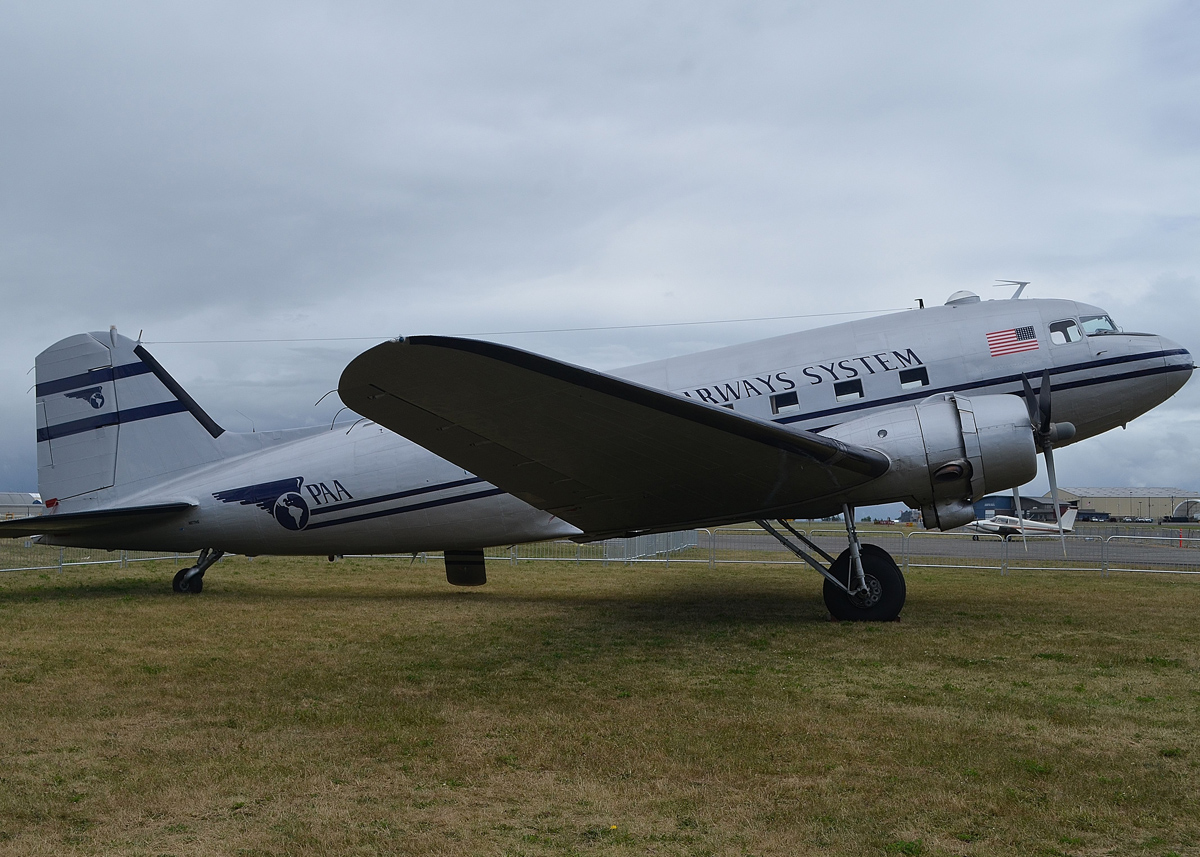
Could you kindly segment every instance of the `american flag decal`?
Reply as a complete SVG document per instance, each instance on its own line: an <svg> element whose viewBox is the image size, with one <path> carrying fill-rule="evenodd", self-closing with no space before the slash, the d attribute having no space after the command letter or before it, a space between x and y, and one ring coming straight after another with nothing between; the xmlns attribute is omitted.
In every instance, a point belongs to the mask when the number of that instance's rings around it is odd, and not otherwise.
<svg viewBox="0 0 1200 857"><path fill-rule="evenodd" d="M986 336L991 356L996 357L1020 352L1037 350L1039 346L1034 329L1031 325L989 333Z"/></svg>

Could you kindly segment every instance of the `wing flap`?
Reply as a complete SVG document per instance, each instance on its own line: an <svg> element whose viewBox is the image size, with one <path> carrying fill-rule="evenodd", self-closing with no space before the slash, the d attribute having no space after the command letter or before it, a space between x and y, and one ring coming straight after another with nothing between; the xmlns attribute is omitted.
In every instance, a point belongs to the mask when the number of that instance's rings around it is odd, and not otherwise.
<svg viewBox="0 0 1200 857"><path fill-rule="evenodd" d="M0 522L0 538L12 538L51 534L62 535L101 531L123 531L150 524L194 508L193 504L186 502L178 502L132 507L118 508L72 513L45 513L39 516Z"/></svg>
<svg viewBox="0 0 1200 857"><path fill-rule="evenodd" d="M767 422L510 347L475 340L422 336L384 343L361 354L343 371L338 390L345 405L518 497L592 534L649 531L741 520L791 509L841 492L882 475L890 464L882 453Z"/></svg>

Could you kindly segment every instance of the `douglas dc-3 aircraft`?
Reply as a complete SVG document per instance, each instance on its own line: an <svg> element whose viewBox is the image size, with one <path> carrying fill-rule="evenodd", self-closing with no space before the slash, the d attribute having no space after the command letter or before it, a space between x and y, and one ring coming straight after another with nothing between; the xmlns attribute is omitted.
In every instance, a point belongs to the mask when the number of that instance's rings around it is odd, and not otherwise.
<svg viewBox="0 0 1200 857"><path fill-rule="evenodd" d="M1039 449L1046 457L1054 491L1052 449L1125 424L1179 391L1195 368L1189 351L1157 335L1122 332L1102 309L1068 300L987 300L959 291L943 306L871 318L601 373L491 342L436 336L398 338L370 348L346 365L337 388L344 404L364 418L351 426L243 433L222 430L142 345L112 331L68 336L36 357L38 485L48 511L38 518L0 523L0 536L40 535L45 544L201 553L197 564L175 575L176 592L200 592L205 571L225 552L285 555L445 551L448 582L471 586L485 582L482 547L566 537L582 541L754 520L825 576L824 600L837 619L896 619L906 598L902 573L885 550L858 542L854 506L900 501L923 511L925 526L947 530L972 522L974 499L1033 479ZM844 514L850 547L835 559L793 529L786 519Z"/></svg>

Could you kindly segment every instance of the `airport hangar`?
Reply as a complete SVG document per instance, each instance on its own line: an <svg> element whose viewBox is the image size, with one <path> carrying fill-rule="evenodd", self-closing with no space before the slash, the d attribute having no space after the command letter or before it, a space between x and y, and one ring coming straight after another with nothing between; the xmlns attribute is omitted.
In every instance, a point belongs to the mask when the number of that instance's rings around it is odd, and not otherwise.
<svg viewBox="0 0 1200 857"><path fill-rule="evenodd" d="M1200 511L1200 492L1170 487L1059 487L1060 503L1076 506L1082 521L1094 516L1096 519L1151 518L1157 521L1167 517L1195 517ZM980 520L998 515L1016 515L1011 493L986 496L975 504L976 518ZM1050 494L1040 497L1021 497L1021 505L1026 517L1035 520L1054 521L1054 514Z"/></svg>
<svg viewBox="0 0 1200 857"><path fill-rule="evenodd" d="M986 520L998 515L1017 516L1012 493L985 496L974 504L976 520ZM1051 522L1055 520L1053 505L1050 498L1034 497L1022 495L1020 500L1022 516L1030 520ZM1060 488L1060 502L1064 511L1070 501L1062 493Z"/></svg>
<svg viewBox="0 0 1200 857"><path fill-rule="evenodd" d="M20 492L0 492L0 520L28 517L41 514L44 509L40 496L36 493Z"/></svg>
<svg viewBox="0 0 1200 857"><path fill-rule="evenodd" d="M1081 515L1085 512L1106 513L1112 518L1130 517L1160 519L1173 516L1194 517L1196 502L1200 495L1197 491L1173 487L1138 487L1116 488L1092 487L1059 487L1060 501L1076 502Z"/></svg>

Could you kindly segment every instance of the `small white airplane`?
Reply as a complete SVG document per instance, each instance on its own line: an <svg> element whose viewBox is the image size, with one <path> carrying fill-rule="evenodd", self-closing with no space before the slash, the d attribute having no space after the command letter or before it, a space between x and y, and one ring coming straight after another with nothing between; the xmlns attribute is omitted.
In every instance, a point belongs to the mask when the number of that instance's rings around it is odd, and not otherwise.
<svg viewBox="0 0 1200 857"><path fill-rule="evenodd" d="M963 528L979 534L997 535L1003 538L1020 535L1057 535L1072 532L1078 509L1072 507L1062 513L1058 524L1051 524L1008 515L997 515L992 518L975 520Z"/></svg>
<svg viewBox="0 0 1200 857"><path fill-rule="evenodd" d="M894 620L905 602L905 579L887 551L858 541L854 506L901 501L921 510L926 527L949 530L973 521L973 501L1033 479L1038 451L1044 454L1057 507L1052 449L1125 424L1178 392L1195 368L1190 352L1160 335L1121 332L1103 309L1073 301L1040 299L985 301L960 291L943 306L881 316L602 373L492 342L435 336L400 337L369 349L344 368L338 388L343 403L364 418L349 426L241 433L223 430L141 344L111 331L69 336L36 357L37 478L47 512L34 520L0 522L0 536L38 536L44 544L201 553L196 565L175 574L175 592L200 592L205 572L225 553L295 555L444 551L448 582L464 586L485 583L483 547L561 538L583 541L755 520L825 577L824 600L835 618ZM793 529L787 519L844 515L850 546L836 559Z"/></svg>

